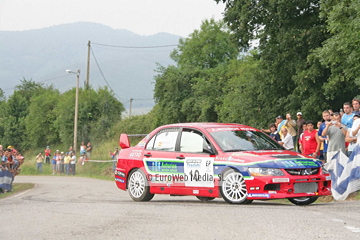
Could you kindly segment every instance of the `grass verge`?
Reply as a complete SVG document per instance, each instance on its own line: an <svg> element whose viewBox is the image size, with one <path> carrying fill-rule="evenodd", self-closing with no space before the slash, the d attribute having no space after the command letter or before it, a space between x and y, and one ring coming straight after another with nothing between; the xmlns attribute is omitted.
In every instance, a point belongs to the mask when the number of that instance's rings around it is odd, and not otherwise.
<svg viewBox="0 0 360 240"><path fill-rule="evenodd" d="M25 191L34 187L34 184L32 183L13 183L13 190L14 191L3 194L0 195L0 199L3 198L9 197L10 196L14 194L17 194L21 192Z"/></svg>

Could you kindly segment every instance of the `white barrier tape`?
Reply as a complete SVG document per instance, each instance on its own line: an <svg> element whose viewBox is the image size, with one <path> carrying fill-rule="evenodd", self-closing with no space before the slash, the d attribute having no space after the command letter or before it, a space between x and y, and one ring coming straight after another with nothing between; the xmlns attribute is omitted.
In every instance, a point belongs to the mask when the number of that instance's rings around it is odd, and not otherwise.
<svg viewBox="0 0 360 240"><path fill-rule="evenodd" d="M82 162L115 162L118 160L104 160L106 161L102 160L85 160Z"/></svg>

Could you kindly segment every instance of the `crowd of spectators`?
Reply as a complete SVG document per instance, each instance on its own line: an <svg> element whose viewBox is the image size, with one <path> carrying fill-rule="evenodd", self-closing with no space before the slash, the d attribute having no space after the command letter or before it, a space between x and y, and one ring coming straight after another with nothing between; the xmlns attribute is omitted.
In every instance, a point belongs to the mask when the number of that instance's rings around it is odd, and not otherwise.
<svg viewBox="0 0 360 240"><path fill-rule="evenodd" d="M348 156L350 156L356 144L360 142L360 99L354 98L351 103L349 102L345 102L342 109L337 112L330 109L322 111L322 120L315 122L311 120L305 120L301 112L296 113L297 120L292 119L291 114L287 112L285 120L281 115L276 118L274 123L271 123L268 130L261 129L262 131L267 132L271 137L282 145L285 149L297 151L303 154L311 157L318 158L326 162L330 161L332 158L339 150ZM316 123L317 129L315 129L315 123Z"/></svg>
<svg viewBox="0 0 360 240"><path fill-rule="evenodd" d="M73 150L71 146L68 152L64 153L62 150L60 153L60 150L56 150L54 154L52 156L52 151L48 145L44 151L44 156L41 151L36 157L36 168L38 173L42 173L43 167L43 163L45 162L47 164L51 164L52 174L53 175L57 174L58 175L75 175L76 171L76 164L77 162L76 155Z"/></svg>
<svg viewBox="0 0 360 240"><path fill-rule="evenodd" d="M8 146L5 150L2 145L0 145L0 155L1 159L0 172L0 194L4 194L8 192L13 191L12 186L15 176L16 176L20 173L21 169L19 168L23 163L25 158L12 146Z"/></svg>

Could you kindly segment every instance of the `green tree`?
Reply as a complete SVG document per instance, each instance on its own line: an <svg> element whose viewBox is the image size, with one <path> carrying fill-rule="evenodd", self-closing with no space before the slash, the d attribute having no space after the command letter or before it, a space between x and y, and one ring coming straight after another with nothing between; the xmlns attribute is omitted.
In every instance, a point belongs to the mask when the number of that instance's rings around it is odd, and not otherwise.
<svg viewBox="0 0 360 240"><path fill-rule="evenodd" d="M358 63L360 62L360 23L360 2L353 0L340 1L340 0L329 1L321 0L321 17L327 21L327 30L331 33L331 37L326 40L323 45L315 50L312 57L321 63L321 65L328 68L331 73L328 81L324 86L325 94L331 98L329 99L337 99L341 97L340 94L344 97L340 103L341 104L345 101L349 101L351 97L358 95L358 89L360 85L360 67Z"/></svg>
<svg viewBox="0 0 360 240"><path fill-rule="evenodd" d="M98 140L107 134L107 132L114 123L121 120L121 114L124 110L123 105L115 98L113 93L106 88L100 88L96 91L90 87L88 90L79 89L78 123L78 142L85 141L83 142ZM54 111L58 117L55 121L55 127L59 133L59 136L62 142L68 145L72 145L74 134L74 123L75 101L75 87L60 96L58 104Z"/></svg>
<svg viewBox="0 0 360 240"><path fill-rule="evenodd" d="M50 144L59 143L59 134L55 128L54 123L57 117L54 110L58 103L60 96L59 91L54 89L48 89L41 94L37 96L31 97L31 102L29 108L29 114L27 115L25 123L26 129L27 142L29 142L29 146L32 147L45 146Z"/></svg>
<svg viewBox="0 0 360 240"><path fill-rule="evenodd" d="M202 121L218 121L218 106L221 104L227 79L223 77L227 67L227 63L239 56L239 52L235 44L231 42L231 34L222 21L217 22L212 19L203 22L201 26L200 30L196 30L185 39L180 40L177 49L172 52L171 56L178 66L170 66L166 68L159 66L157 70L159 74L155 78L156 82L155 86L154 95L157 105L157 111L161 112L157 120L157 124L163 124L177 122Z"/></svg>
<svg viewBox="0 0 360 240"><path fill-rule="evenodd" d="M257 75L255 81L256 89L251 89L256 97L257 106L253 108L258 110L257 118L264 122L273 122L274 116L288 112L304 111L306 119L319 119L321 111L330 104L333 98L326 96L323 87L329 76L329 71L317 61L308 57L318 47L331 35L326 30L326 21L319 17L320 9L320 0L314 0L255 1L248 0L214 0L226 3L224 19L233 32L239 46L247 51L253 43L258 42L258 59L262 62L258 66Z"/></svg>

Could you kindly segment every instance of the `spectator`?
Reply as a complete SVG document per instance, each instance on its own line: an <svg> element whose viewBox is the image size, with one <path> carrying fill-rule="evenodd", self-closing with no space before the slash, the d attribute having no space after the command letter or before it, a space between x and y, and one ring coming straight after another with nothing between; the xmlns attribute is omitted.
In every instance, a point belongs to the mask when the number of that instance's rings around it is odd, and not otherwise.
<svg viewBox="0 0 360 240"><path fill-rule="evenodd" d="M276 125L273 123L269 125L270 132L269 136L273 139L278 142L281 141L280 136L277 132L276 129Z"/></svg>
<svg viewBox="0 0 360 240"><path fill-rule="evenodd" d="M305 127L307 126L305 121L304 124L302 126L302 131L299 137L298 143L299 145L299 149L297 150L301 153L303 153L302 140L303 142L303 135L307 128Z"/></svg>
<svg viewBox="0 0 360 240"><path fill-rule="evenodd" d="M42 173L42 172L44 157L41 152L36 156L36 166L37 172Z"/></svg>
<svg viewBox="0 0 360 240"><path fill-rule="evenodd" d="M93 148L90 142L88 142L86 150L86 158L89 160L91 156L91 153Z"/></svg>
<svg viewBox="0 0 360 240"><path fill-rule="evenodd" d="M50 164L51 152L52 152L49 146L48 145L44 151L45 153L45 162L46 164Z"/></svg>
<svg viewBox="0 0 360 240"><path fill-rule="evenodd" d="M296 137L297 133L295 129L296 125L296 121L291 118L291 114L289 113L286 114L286 119L284 125L287 129L288 134L290 134L292 138L293 144L296 140ZM293 146L292 148L294 148Z"/></svg>
<svg viewBox="0 0 360 240"><path fill-rule="evenodd" d="M353 113L359 115L360 117L360 100L358 98L354 98L352 101Z"/></svg>
<svg viewBox="0 0 360 240"><path fill-rule="evenodd" d="M284 118L280 115L277 117L276 118L277 131L279 134L280 135L281 135L281 131L280 133L282 127L285 123L285 122Z"/></svg>
<svg viewBox="0 0 360 240"><path fill-rule="evenodd" d="M13 157L11 154L11 148L10 150L9 148L5 150L4 155L3 162L2 166L4 170L2 170L3 175L2 180L2 189L4 193L7 193L8 191L12 191L12 184L13 172L12 168L13 162Z"/></svg>
<svg viewBox="0 0 360 240"><path fill-rule="evenodd" d="M288 129L284 127L284 128L281 129L283 138L282 137L282 141L278 142L287 150L292 150L294 149L294 145L292 137L288 132Z"/></svg>
<svg viewBox="0 0 360 240"><path fill-rule="evenodd" d="M327 151L327 162L329 162L336 153L340 150L345 154L346 154L345 147L345 137L347 130L347 129L346 125L340 123L341 118L339 113L335 112L332 118L332 121L328 121L324 124L326 124L326 128L325 128L322 133L322 137L327 135L329 139L329 143Z"/></svg>
<svg viewBox="0 0 360 240"><path fill-rule="evenodd" d="M323 119L324 121L320 126L318 130L319 141L323 142L323 155L325 162L327 158L327 154L328 142L327 136L322 136L322 133L326 126L326 122L329 121L331 121L330 110L324 110L322 114Z"/></svg>
<svg viewBox="0 0 360 240"><path fill-rule="evenodd" d="M343 104L343 107L344 113L341 118L341 124L345 125L348 128L352 128L353 120L354 113L352 113L352 108L350 103L348 102L347 102Z"/></svg>
<svg viewBox="0 0 360 240"><path fill-rule="evenodd" d="M114 152L111 152L110 150L110 155L113 160L114 160L113 165L113 172L116 168L116 164L118 159L118 156L119 152L118 147L116 147Z"/></svg>
<svg viewBox="0 0 360 240"><path fill-rule="evenodd" d="M86 146L84 142L82 142L80 148L80 156L85 156L86 152Z"/></svg>
<svg viewBox="0 0 360 240"><path fill-rule="evenodd" d="M356 134L354 137L352 134L352 129L348 129L348 130L345 137L345 141L349 143L348 149L347 151L347 155L349 158L351 154L356 145L357 141L357 137ZM353 122L360 118L360 115L356 114L354 116Z"/></svg>
<svg viewBox="0 0 360 240"><path fill-rule="evenodd" d="M304 120L301 112L298 112L297 114L297 118L296 122L297 128L296 140L295 149L296 150L298 151L299 149L299 140L300 136L303 131L303 126L305 122L305 120Z"/></svg>
<svg viewBox="0 0 360 240"><path fill-rule="evenodd" d="M0 154L0 194L4 194L3 185L4 177L4 173L6 169L5 166L5 159L4 152L1 147ZM0 146L2 147L1 144Z"/></svg>
<svg viewBox="0 0 360 240"><path fill-rule="evenodd" d="M320 141L317 134L317 131L315 131L313 122L310 120L308 121L306 121L306 129L303 135L302 143L303 153L304 155L311 156L311 157L316 158L318 155L319 150L320 146Z"/></svg>
<svg viewBox="0 0 360 240"><path fill-rule="evenodd" d="M321 160L325 160L323 153L324 147L324 142L320 140L320 136L318 136L320 141L320 147L319 151L320 149L319 155L320 153L319 158ZM317 127L316 131L318 132L320 128L320 127L323 122L321 120L317 122Z"/></svg>
<svg viewBox="0 0 360 240"><path fill-rule="evenodd" d="M64 159L65 171L66 175L69 175L70 169L71 156L69 155L73 152L67 152L65 157Z"/></svg>
<svg viewBox="0 0 360 240"><path fill-rule="evenodd" d="M60 168L59 173L60 175L64 173L64 160L65 156L64 152L61 152L60 157Z"/></svg>
<svg viewBox="0 0 360 240"><path fill-rule="evenodd" d="M360 128L360 119L356 119L353 124L352 130L351 128L352 134L353 136L357 136L357 143L355 144L359 144L360 142L360 134L358 134L358 132Z"/></svg>
<svg viewBox="0 0 360 240"><path fill-rule="evenodd" d="M70 169L72 175L75 175L76 167L76 155L73 153L71 153L70 156L71 156Z"/></svg>

